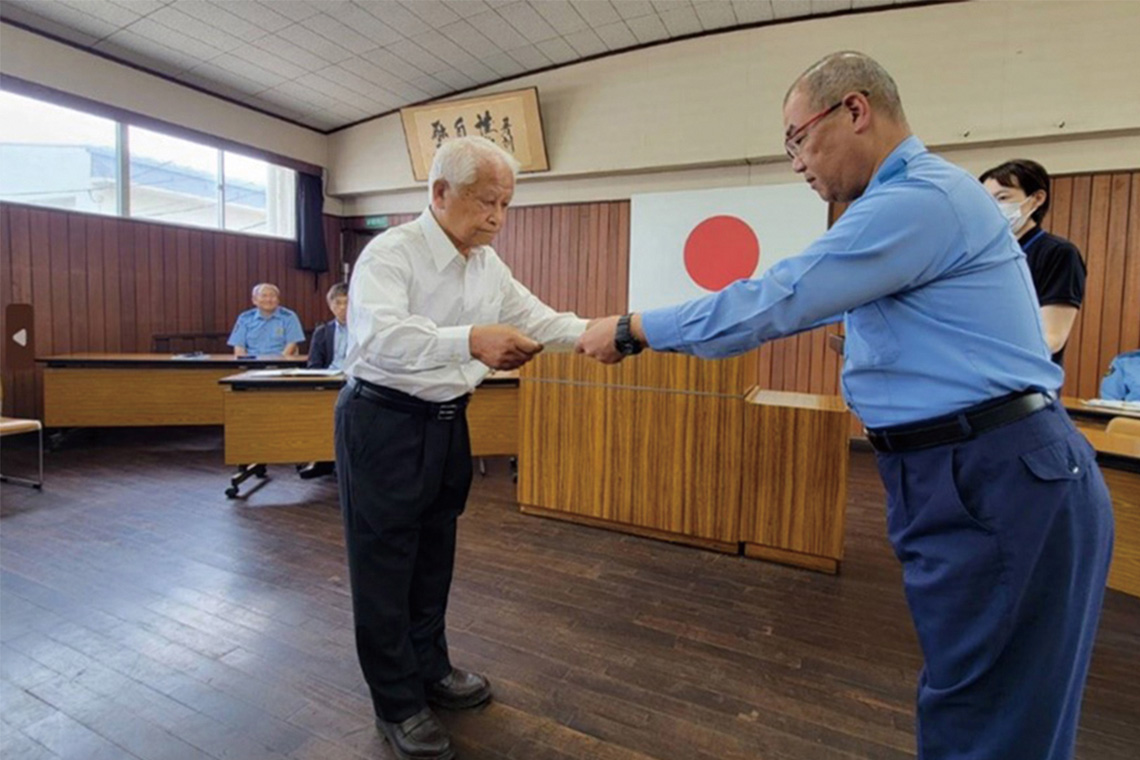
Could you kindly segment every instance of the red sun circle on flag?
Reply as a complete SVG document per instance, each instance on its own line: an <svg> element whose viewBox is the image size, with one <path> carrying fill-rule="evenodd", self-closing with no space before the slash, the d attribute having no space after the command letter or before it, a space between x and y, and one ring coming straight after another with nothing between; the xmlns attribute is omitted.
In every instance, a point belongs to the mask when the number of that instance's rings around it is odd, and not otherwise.
<svg viewBox="0 0 1140 760"><path fill-rule="evenodd" d="M718 291L736 280L752 276L759 262L760 250L759 242L752 228L745 222L734 216L718 215L707 218L696 225L687 237L684 248L684 262L686 270L695 283L708 291Z"/></svg>

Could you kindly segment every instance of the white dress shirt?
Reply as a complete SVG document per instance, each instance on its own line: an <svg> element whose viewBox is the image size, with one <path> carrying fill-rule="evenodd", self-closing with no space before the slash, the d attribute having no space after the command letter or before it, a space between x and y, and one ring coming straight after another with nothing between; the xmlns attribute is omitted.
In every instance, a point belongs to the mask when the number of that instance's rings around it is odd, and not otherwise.
<svg viewBox="0 0 1140 760"><path fill-rule="evenodd" d="M347 375L434 402L444 402L472 392L491 370L470 355L469 336L473 325L510 324L538 342L569 348L584 331L588 322L571 313L557 313L519 283L490 246L475 247L465 259L428 209L416 220L387 231L366 245L355 266L349 287L348 346L344 368Z"/></svg>

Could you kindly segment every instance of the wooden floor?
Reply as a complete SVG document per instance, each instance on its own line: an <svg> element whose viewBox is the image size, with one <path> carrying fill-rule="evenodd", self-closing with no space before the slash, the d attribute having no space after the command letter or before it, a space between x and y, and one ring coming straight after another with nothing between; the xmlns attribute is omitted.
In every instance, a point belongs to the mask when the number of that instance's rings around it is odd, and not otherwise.
<svg viewBox="0 0 1140 760"><path fill-rule="evenodd" d="M2 757L15 758L280 759L391 758L372 726L371 706L356 661L334 481L299 481L288 467L271 468L272 481L246 500L227 501L219 432L113 431L78 439L49 457L45 491L4 486L0 525ZM914 757L912 690L920 660L900 586L900 572L884 537L883 497L869 453L853 453L846 560L840 577L831 577L517 514L505 460L492 460L488 477L478 478L462 528L448 627L454 662L489 674L496 691L495 702L477 713L444 714L463 760L792 760ZM1140 600L1109 591L1083 713L1077 757L1089 760L1140 758ZM5 445L5 472L31 460Z"/></svg>

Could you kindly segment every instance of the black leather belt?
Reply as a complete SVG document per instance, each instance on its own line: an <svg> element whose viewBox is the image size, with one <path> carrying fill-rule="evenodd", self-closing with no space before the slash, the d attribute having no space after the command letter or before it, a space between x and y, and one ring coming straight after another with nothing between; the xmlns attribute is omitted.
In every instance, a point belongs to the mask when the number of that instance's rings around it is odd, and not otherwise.
<svg viewBox="0 0 1140 760"><path fill-rule="evenodd" d="M461 417L471 396L465 395L447 402L439 403L429 402L399 391L381 386L353 377L351 381L354 395L390 409L419 415L430 419L447 421Z"/></svg>
<svg viewBox="0 0 1140 760"><path fill-rule="evenodd" d="M1017 421L1046 407L1054 400L1051 396L1038 391L1026 391L985 402L957 413L912 424L875 430L867 429L866 433L869 441L876 450L884 452L906 452L968 440L983 432Z"/></svg>

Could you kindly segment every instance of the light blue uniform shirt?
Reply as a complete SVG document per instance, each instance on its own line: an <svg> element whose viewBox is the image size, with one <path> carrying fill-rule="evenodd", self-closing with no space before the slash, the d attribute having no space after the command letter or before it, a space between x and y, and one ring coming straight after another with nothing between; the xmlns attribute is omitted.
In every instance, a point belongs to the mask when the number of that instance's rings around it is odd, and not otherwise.
<svg viewBox="0 0 1140 760"><path fill-rule="evenodd" d="M227 342L232 347L242 346L250 354L255 356L272 355L281 355L287 343L301 343L304 339L304 333L299 319L295 313L284 307L279 307L267 318L262 316L256 307L241 313L238 317Z"/></svg>
<svg viewBox="0 0 1140 760"><path fill-rule="evenodd" d="M947 414L1002 395L1028 389L1055 391L1063 383L1063 370L1050 360L1026 258L993 200L972 176L929 152L917 137L908 137L884 161L861 197L850 205L835 225L801 254L774 264L758 279L737 281L718 293L680 305L645 312L641 317L648 342L652 348L718 358L741 354L767 341L844 319L847 332L842 382L846 401L868 427L879 428L911 423Z"/></svg>
<svg viewBox="0 0 1140 760"><path fill-rule="evenodd" d="M1108 374L1102 379L1099 395L1104 399L1135 401L1140 401L1140 350L1119 354L1110 365Z"/></svg>
<svg viewBox="0 0 1140 760"><path fill-rule="evenodd" d="M331 369L342 369L346 355L347 343L347 327L338 321L335 325L333 352L333 357L329 367Z"/></svg>

